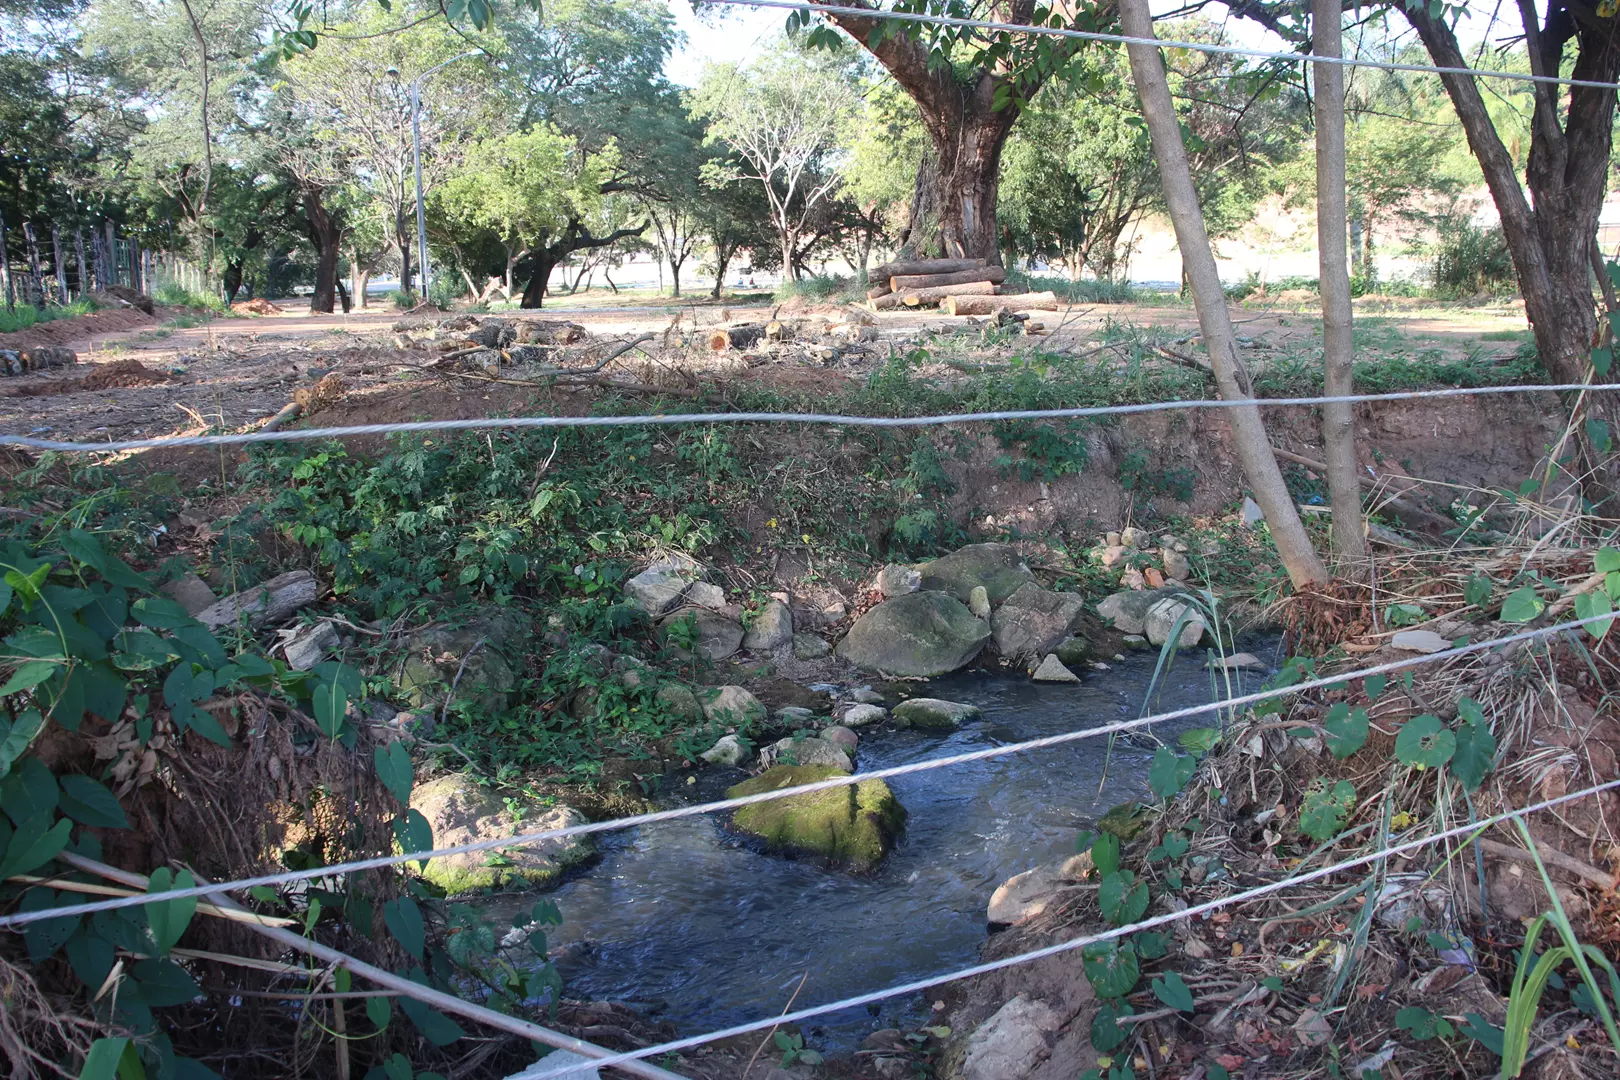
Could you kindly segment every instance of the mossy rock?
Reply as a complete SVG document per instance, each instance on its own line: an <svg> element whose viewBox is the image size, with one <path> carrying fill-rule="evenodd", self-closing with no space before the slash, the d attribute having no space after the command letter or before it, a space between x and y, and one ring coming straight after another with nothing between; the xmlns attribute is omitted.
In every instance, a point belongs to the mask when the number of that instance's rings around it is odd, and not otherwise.
<svg viewBox="0 0 1620 1080"><path fill-rule="evenodd" d="M462 774L450 774L414 788L410 806L422 814L432 829L434 847L448 847L495 838L576 826L586 823L585 815L568 806L545 806L528 800L515 800L509 805L503 797ZM554 885L565 871L592 858L595 850L588 836L549 839L508 849L499 848L432 859L420 873L424 879L443 888L448 895L499 888L538 888Z"/></svg>
<svg viewBox="0 0 1620 1080"><path fill-rule="evenodd" d="M1128 842L1134 839L1148 824L1147 808L1134 801L1117 805L1109 810L1098 822L1097 826L1100 831L1114 836L1123 842Z"/></svg>
<svg viewBox="0 0 1620 1080"><path fill-rule="evenodd" d="M942 557L918 566L923 590L938 590L952 595L965 604L969 601L973 589L978 586L984 587L991 606L999 606L1021 587L1033 580L1033 575L1014 547L1006 544L985 543L966 546Z"/></svg>
<svg viewBox="0 0 1620 1080"><path fill-rule="evenodd" d="M891 848L905 820L905 811L882 780L868 780L856 784L739 807L731 819L734 829L761 839L768 849L793 854L818 856L858 872L876 869ZM807 784L848 773L835 767L778 765L727 790L730 799Z"/></svg>
<svg viewBox="0 0 1620 1080"><path fill-rule="evenodd" d="M485 608L460 627L439 626L420 631L407 640L396 678L402 696L415 708L439 707L459 672L456 694L459 699L476 699L487 712L498 712L506 707L519 679L510 656L521 656L530 628L525 617L505 609Z"/></svg>

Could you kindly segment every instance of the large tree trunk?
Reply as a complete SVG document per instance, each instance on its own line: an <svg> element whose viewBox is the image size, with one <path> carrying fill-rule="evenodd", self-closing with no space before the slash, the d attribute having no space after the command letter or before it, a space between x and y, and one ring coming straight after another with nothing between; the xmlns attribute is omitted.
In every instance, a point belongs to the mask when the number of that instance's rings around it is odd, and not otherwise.
<svg viewBox="0 0 1620 1080"><path fill-rule="evenodd" d="M997 211L999 167L1003 147L1021 108L1019 102L1033 98L1045 76L1026 69L1018 81L997 64L960 79L951 64L934 64L928 44L905 33L880 34L881 20L855 13L829 12L825 16L873 54L915 102L931 142L931 152L918 174L908 227L902 238L902 251L909 256L982 257L993 265L1001 265ZM980 16L1014 24L1029 24L1036 8L1034 0L1000 0ZM845 0L848 7L870 7L870 0ZM1054 51L1079 47L1067 41L1050 45ZM998 89L1004 100L997 108Z"/></svg>
<svg viewBox="0 0 1620 1080"><path fill-rule="evenodd" d="M1160 171L1163 188L1221 398L1231 400L1252 397L1252 388L1241 364L1227 302L1205 226L1163 63L1155 45L1128 45L1129 60ZM1328 575L1305 532L1278 466L1257 405L1228 408L1237 456L1268 523L1283 563L1296 589L1327 580ZM1140 38L1155 37L1147 0L1121 0L1120 11L1125 35Z"/></svg>
<svg viewBox="0 0 1620 1080"><path fill-rule="evenodd" d="M639 227L618 229L603 237L594 237L586 225L576 220L570 222L561 237L550 243L537 243L531 246L530 254L533 271L523 293L520 306L525 309L536 309L542 306L544 294L553 268L576 251L591 250L611 245L622 239L642 234L648 226L644 221Z"/></svg>
<svg viewBox="0 0 1620 1080"><path fill-rule="evenodd" d="M1352 306L1346 256L1347 236L1345 112L1344 67L1320 62L1315 67L1316 178L1320 292L1323 311L1325 396L1345 396L1353 393ZM1352 406L1348 403L1324 404L1322 430L1332 515L1332 542L1343 572L1361 578L1367 553L1364 535ZM1313 0L1313 52L1335 58L1342 55L1342 0Z"/></svg>
<svg viewBox="0 0 1620 1080"><path fill-rule="evenodd" d="M1559 108L1564 88L1535 83L1527 197L1474 78L1444 73L1441 78L1490 189L1512 257L1540 358L1556 382L1582 382L1591 371L1590 352L1597 332L1591 276L1591 256L1610 163L1616 94L1612 89L1570 86L1567 109ZM1579 43L1571 78L1612 84L1620 73L1620 26L1615 17L1599 18L1589 7L1578 11L1558 5L1545 23L1538 19L1531 0L1519 0L1532 73L1556 75L1569 40ZM1440 66L1468 66L1452 30L1444 21L1431 18L1423 4L1405 10L1433 61ZM1612 411L1615 403L1605 400L1599 407Z"/></svg>
<svg viewBox="0 0 1620 1080"><path fill-rule="evenodd" d="M333 313L337 297L337 281L342 227L324 205L322 188L309 184L301 185L301 197L306 216L306 224L317 254L315 284L310 306L312 312ZM402 249L402 258L408 258L408 250Z"/></svg>

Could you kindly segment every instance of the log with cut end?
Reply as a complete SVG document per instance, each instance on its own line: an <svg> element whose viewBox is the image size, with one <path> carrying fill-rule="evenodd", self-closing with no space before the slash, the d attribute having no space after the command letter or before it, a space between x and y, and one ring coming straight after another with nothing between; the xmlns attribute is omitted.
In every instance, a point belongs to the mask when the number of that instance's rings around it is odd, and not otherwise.
<svg viewBox="0 0 1620 1080"><path fill-rule="evenodd" d="M996 288L991 282L983 281L921 289L916 289L894 294L900 298L900 303L907 307L935 306L949 297L972 295L992 296Z"/></svg>
<svg viewBox="0 0 1620 1080"><path fill-rule="evenodd" d="M884 281L894 276L927 275L956 272L975 269L986 266L986 259L939 258L935 259L900 260L881 265L870 272L869 277L874 281Z"/></svg>
<svg viewBox="0 0 1620 1080"><path fill-rule="evenodd" d="M795 331L791 325L777 320L773 320L765 324L763 334L764 338L769 341L777 342L793 337Z"/></svg>
<svg viewBox="0 0 1620 1080"><path fill-rule="evenodd" d="M957 295L946 297L942 304L942 311L949 315L990 315L999 310L1018 311L1039 310L1058 311L1058 299L1052 291L997 296L975 295Z"/></svg>
<svg viewBox="0 0 1620 1080"><path fill-rule="evenodd" d="M1005 269L998 267L983 267L952 273L894 276L889 279L890 291L902 293L920 289L978 282L1001 283L1005 278Z"/></svg>
<svg viewBox="0 0 1620 1080"><path fill-rule="evenodd" d="M717 327L707 332L706 337L708 348L712 351L724 351L728 349L742 349L757 344L765 334L765 327L759 324L740 324L729 327Z"/></svg>
<svg viewBox="0 0 1620 1080"><path fill-rule="evenodd" d="M873 300L890 294L892 290L888 282L875 284L865 292L868 300Z"/></svg>

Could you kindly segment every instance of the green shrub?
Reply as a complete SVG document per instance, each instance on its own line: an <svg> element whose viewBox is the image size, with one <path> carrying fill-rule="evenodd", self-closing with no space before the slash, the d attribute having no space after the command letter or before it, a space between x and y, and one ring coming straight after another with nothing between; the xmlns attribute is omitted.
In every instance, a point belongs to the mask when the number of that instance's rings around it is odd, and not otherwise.
<svg viewBox="0 0 1620 1080"><path fill-rule="evenodd" d="M385 299L396 307L403 310L415 307L418 301L414 290L402 290L396 289L385 294Z"/></svg>
<svg viewBox="0 0 1620 1080"><path fill-rule="evenodd" d="M226 310L226 306L221 298L216 295L192 291L175 282L169 282L157 288L151 295L155 303L166 306L222 312Z"/></svg>
<svg viewBox="0 0 1620 1080"><path fill-rule="evenodd" d="M42 309L29 304L18 304L14 308L0 310L0 333L12 333L19 332L39 323L91 313L98 309L98 305L87 297L82 297L66 305L51 303Z"/></svg>
<svg viewBox="0 0 1620 1080"><path fill-rule="evenodd" d="M1481 228L1473 225L1468 214L1454 206L1434 220L1439 240L1432 247L1433 288L1436 295L1445 298L1462 298L1480 295L1498 295L1515 292L1517 286L1516 275L1504 234L1500 227Z"/></svg>
<svg viewBox="0 0 1620 1080"><path fill-rule="evenodd" d="M797 297L812 300L837 303L861 301L865 299L865 288L855 278L827 275L810 275L796 281L786 280L775 289L774 297L778 302Z"/></svg>

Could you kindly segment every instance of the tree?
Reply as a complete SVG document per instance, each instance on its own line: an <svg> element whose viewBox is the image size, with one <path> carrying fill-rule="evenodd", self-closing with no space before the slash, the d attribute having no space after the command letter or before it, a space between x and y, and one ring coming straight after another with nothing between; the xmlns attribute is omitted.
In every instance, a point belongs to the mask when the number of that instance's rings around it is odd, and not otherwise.
<svg viewBox="0 0 1620 1080"><path fill-rule="evenodd" d="M615 229L600 237L591 233L589 219L602 208L604 184L618 166L616 149L611 142L596 154L583 152L576 140L543 123L475 145L435 194L435 204L450 221L464 227L492 229L514 262L525 252L533 271L524 295L525 307L539 307L552 269L575 251L608 246L627 236L639 234L646 227Z"/></svg>
<svg viewBox="0 0 1620 1080"><path fill-rule="evenodd" d="M797 258L801 236L815 211L834 193L840 181L838 157L845 128L855 113L857 98L848 72L810 57L785 41L745 67L733 64L709 65L687 100L693 116L707 120L710 141L726 143L736 155L731 165L716 161L707 174L715 180L749 179L762 185L771 213L785 274L798 278Z"/></svg>
<svg viewBox="0 0 1620 1080"><path fill-rule="evenodd" d="M465 43L441 23L429 22L400 33L379 33L395 24L377 8L361 20L342 28L350 37L326 39L317 49L285 61L280 69L294 110L316 139L331 143L330 150L343 164L347 181L357 187L398 255L401 284L408 287L412 278L412 252L415 242L413 148L409 87L414 77L462 52ZM475 57L449 65L421 84L421 142L424 193L430 193L478 134L500 126L499 101L485 91L490 81L487 65Z"/></svg>
<svg viewBox="0 0 1620 1080"><path fill-rule="evenodd" d="M765 249L773 243L773 230L770 208L759 185L742 181L716 182L711 180L703 185L697 207L698 224L708 243L708 268L712 270L715 281L710 294L717 300L721 297L727 268L740 250ZM728 174L736 170L721 170Z"/></svg>
<svg viewBox="0 0 1620 1080"><path fill-rule="evenodd" d="M825 18L870 52L915 102L932 150L916 177L904 247L910 253L982 258L999 265L998 182L1002 149L1023 108L1047 80L1063 71L1084 45L1078 40L894 21L842 9L819 17L799 13L789 19L790 28L809 26L816 18ZM1111 4L1060 9L1028 0L996 0L968 9L938 1L919 4L895 4L897 9L934 11L1017 25L1060 23L1076 29L1103 30L1112 25ZM848 0L839 7L879 9L879 0Z"/></svg>
<svg viewBox="0 0 1620 1080"><path fill-rule="evenodd" d="M1239 356L1237 341L1200 207L1160 51L1152 45L1127 45L1130 64L1160 170L1168 208L1192 291L1201 329L1221 397L1228 400L1253 398L1252 388ZM1267 520L1284 565L1296 589L1326 581L1328 575L1305 532L1276 460L1257 405L1231 407L1234 447L1246 477ZM1121 0L1121 19L1127 36L1146 39L1155 36L1147 0Z"/></svg>
<svg viewBox="0 0 1620 1080"><path fill-rule="evenodd" d="M880 234L897 235L903 230L918 172L929 151L929 142L915 104L892 79L883 79L863 95L863 106L858 122L853 125L854 137L847 148L848 162L842 176L841 194L855 205L865 224L861 230L862 246L854 262L864 282L873 239Z"/></svg>
<svg viewBox="0 0 1620 1080"><path fill-rule="evenodd" d="M1344 68L1330 63L1315 64L1316 185L1320 291L1323 311L1324 381L1326 397L1353 394L1353 337L1351 296L1346 257L1347 219ZM1349 402L1323 405L1323 438L1332 513L1333 546L1342 561L1354 565L1358 576L1367 551L1363 530L1360 489L1352 410ZM1340 0L1313 0L1313 52L1332 58L1342 56L1342 17Z"/></svg>

